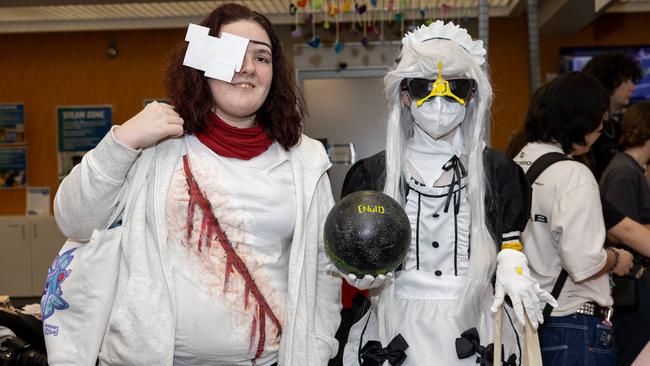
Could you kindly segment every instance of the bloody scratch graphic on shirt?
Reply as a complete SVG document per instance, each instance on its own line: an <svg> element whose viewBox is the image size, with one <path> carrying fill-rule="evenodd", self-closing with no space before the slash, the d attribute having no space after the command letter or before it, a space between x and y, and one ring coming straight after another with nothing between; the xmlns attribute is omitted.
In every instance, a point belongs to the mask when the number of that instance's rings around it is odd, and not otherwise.
<svg viewBox="0 0 650 366"><path fill-rule="evenodd" d="M197 244L200 253L204 243L207 247L211 246L212 237L216 236L217 240L226 254L226 263L224 285L224 293L229 285L231 273L236 271L241 276L245 283L244 296L244 309L248 309L250 304L249 299L252 294L257 306L251 327L250 344L251 348L258 332L259 334L258 344L255 356L256 359L264 352L266 319L268 317L277 330L276 337L280 336L282 331L280 322L255 283L245 263L236 252L213 212L211 203L201 190L191 171L188 156L183 155L183 167L187 182L189 197L187 224L187 236L189 241L192 233L195 208L198 207L202 214L201 228Z"/></svg>

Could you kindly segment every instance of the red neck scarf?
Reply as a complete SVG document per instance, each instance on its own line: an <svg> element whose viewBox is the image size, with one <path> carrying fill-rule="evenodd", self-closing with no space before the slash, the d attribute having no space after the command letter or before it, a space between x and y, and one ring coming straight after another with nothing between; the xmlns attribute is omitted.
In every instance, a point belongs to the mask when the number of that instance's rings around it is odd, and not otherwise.
<svg viewBox="0 0 650 366"><path fill-rule="evenodd" d="M204 130L196 135L199 140L217 154L224 157L235 158L245 160L249 160L265 152L273 142L266 134L262 127L258 126L247 128L239 128L229 125L214 113L210 112L208 116L210 122Z"/></svg>

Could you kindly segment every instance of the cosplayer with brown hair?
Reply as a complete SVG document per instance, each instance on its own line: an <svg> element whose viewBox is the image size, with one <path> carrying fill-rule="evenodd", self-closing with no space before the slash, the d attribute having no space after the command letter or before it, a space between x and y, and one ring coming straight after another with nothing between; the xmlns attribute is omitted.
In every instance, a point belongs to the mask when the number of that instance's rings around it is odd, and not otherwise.
<svg viewBox="0 0 650 366"><path fill-rule="evenodd" d="M147 180L133 198L132 209L122 217L121 262L116 294L98 358L99 365L258 365L326 365L339 348L334 336L340 320L340 279L327 272L328 259L323 248L322 224L334 203L326 171L331 165L321 143L301 134L301 120L306 110L275 32L267 18L239 4L226 4L217 8L202 23L203 27L189 25L186 42L199 42L189 46L183 41L171 54L165 82L173 105L155 102L121 125L114 127L63 181L55 199L56 222L68 237L87 241L94 229L107 227L108 218L132 183L134 171L147 167ZM210 72L186 60L195 52L212 68ZM141 155L154 158L149 167ZM196 29L200 38L190 38Z"/></svg>
<svg viewBox="0 0 650 366"><path fill-rule="evenodd" d="M222 26L239 20L248 20L256 22L265 30L271 41L273 75L271 90L273 90L257 112L256 123L263 128L270 138L280 143L287 150L299 141L302 127L301 122L306 112L306 108L302 95L298 95L293 72L283 52L281 43L272 25L266 17L243 6L221 6L214 10L200 25L210 28L210 33L214 35L219 34ZM205 117L212 108L211 97L211 92L206 79L201 71L184 66L183 61L188 43L182 42L171 53L165 80L166 89L177 113L183 118L186 133L202 132L208 122ZM295 109L286 107L296 105Z"/></svg>

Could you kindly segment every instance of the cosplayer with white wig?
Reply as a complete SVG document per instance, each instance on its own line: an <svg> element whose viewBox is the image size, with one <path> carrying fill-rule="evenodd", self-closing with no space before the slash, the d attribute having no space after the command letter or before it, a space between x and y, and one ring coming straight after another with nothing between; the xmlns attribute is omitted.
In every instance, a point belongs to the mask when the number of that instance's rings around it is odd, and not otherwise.
<svg viewBox="0 0 650 366"><path fill-rule="evenodd" d="M363 317L352 326L344 354L344 365L382 365L387 359L391 365L451 365L476 364L476 357L491 358L486 346L493 341L494 312L503 303L505 295L509 295L518 323L523 324L526 314L535 328L543 319L541 310L546 302L556 307L556 302L530 275L519 237L529 217L531 191L521 169L503 155L486 147L492 94L482 41L473 41L465 30L453 24L438 21L404 35L401 52L395 66L384 79L389 103L386 150L356 163L346 175L342 196L365 189L382 191L402 203L411 222L412 240L407 258L394 274L357 278L353 273L343 277L358 289L370 289L371 299ZM517 351L513 324L505 334L506 358ZM496 280L491 287L496 268Z"/></svg>

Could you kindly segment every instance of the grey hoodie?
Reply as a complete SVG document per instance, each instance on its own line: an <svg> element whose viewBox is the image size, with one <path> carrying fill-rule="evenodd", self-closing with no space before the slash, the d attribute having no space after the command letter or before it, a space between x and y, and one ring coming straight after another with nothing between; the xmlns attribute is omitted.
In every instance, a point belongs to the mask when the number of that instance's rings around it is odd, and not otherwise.
<svg viewBox="0 0 650 366"><path fill-rule="evenodd" d="M185 152L184 138L174 138L154 145L155 156L144 186L136 196L131 217L125 218L121 260L117 291L99 356L99 365L173 365L176 309L173 269L167 235L165 200L174 167ZM334 337L340 321L340 296L341 280L327 273L326 266L329 262L324 252L322 230L326 216L334 203L326 171L330 165L321 143L303 135L299 144L289 151L295 187L297 205L296 220L289 261L289 279L283 330L279 355L279 365L326 365L329 359L336 355L338 344ZM56 195L54 207L57 222L62 232L71 239L88 242L93 230L104 227L118 201L127 191L141 152L129 148L116 141L111 130L103 139L62 182Z"/></svg>

